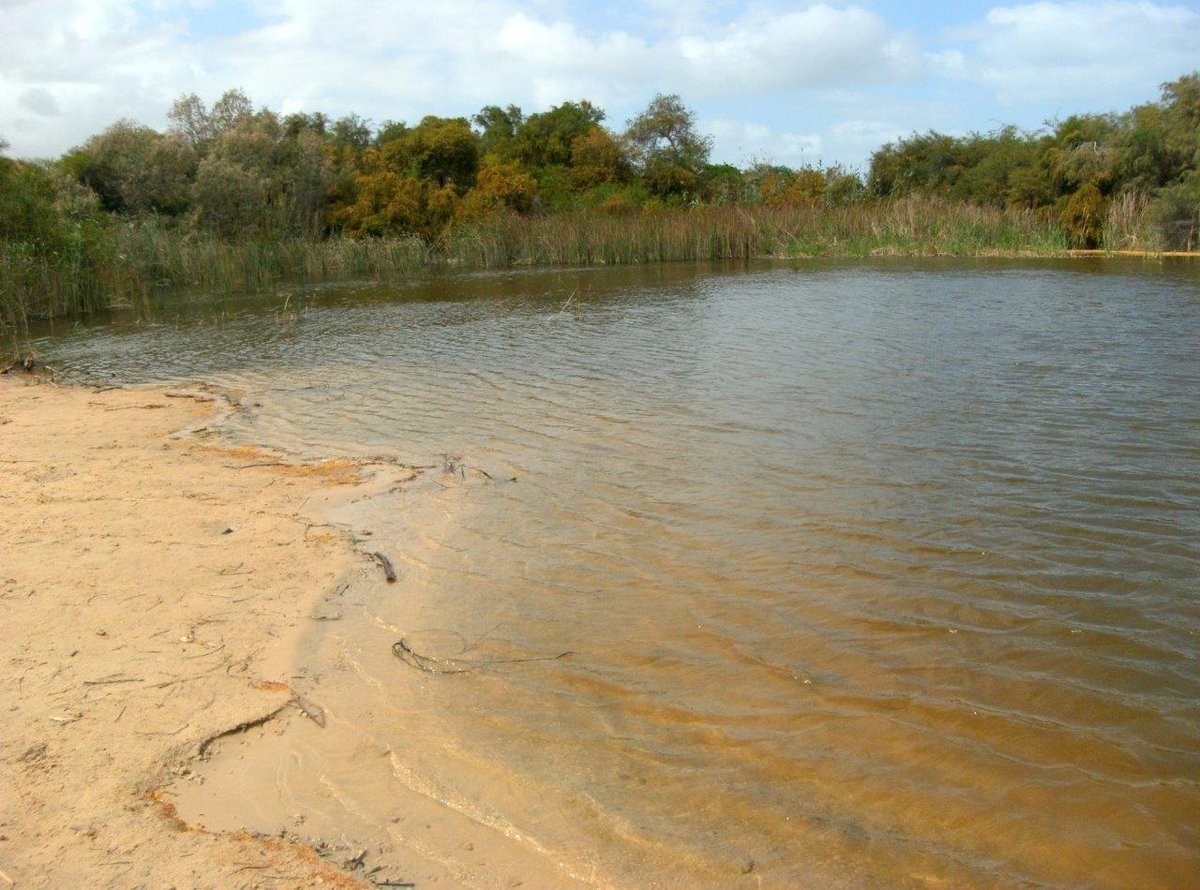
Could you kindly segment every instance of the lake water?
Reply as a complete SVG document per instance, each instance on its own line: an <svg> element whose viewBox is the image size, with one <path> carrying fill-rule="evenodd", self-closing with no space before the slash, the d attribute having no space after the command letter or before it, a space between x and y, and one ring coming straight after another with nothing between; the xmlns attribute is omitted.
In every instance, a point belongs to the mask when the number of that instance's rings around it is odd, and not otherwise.
<svg viewBox="0 0 1200 890"><path fill-rule="evenodd" d="M365 285L302 289L264 301L197 306L145 323L57 331L35 344L50 362L121 381L210 380L241 393L253 409L234 416L222 435L310 456L380 456L428 468L414 485L356 506L350 520L369 545L393 555L401 583L372 589L310 639L305 659L335 723L387 758L368 769L326 753L322 778L355 819L385 823L392 785L416 791L523 842L573 876L603 886L1195 886L1200 862L1200 266L1081 260L1058 263L805 264L793 267L605 269L452 276L404 287Z"/></svg>

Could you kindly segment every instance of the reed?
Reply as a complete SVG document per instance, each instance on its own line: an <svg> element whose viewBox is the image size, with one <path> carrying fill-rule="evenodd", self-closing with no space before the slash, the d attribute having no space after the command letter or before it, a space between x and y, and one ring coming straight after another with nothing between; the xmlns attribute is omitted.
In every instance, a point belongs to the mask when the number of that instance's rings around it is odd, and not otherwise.
<svg viewBox="0 0 1200 890"><path fill-rule="evenodd" d="M370 240L329 239L229 242L209 236L197 236L145 223L116 227L90 239L77 250L38 251L24 242L0 242L0 333L25 331L32 320L56 317L78 317L113 308L152 305L172 295L186 292L230 294L268 291L281 283L334 281L360 279L391 280L419 275L431 261L430 249L420 238L406 237Z"/></svg>
<svg viewBox="0 0 1200 890"><path fill-rule="evenodd" d="M1163 249L1161 234L1153 219L1151 199L1145 194L1134 192L1124 192L1109 202L1103 229L1102 246L1106 251L1122 251L1158 253Z"/></svg>
<svg viewBox="0 0 1200 890"><path fill-rule="evenodd" d="M767 257L818 257L1056 255L1067 251L1066 235L1044 215L1028 210L1004 210L957 204L934 198L908 197L899 200L838 206L808 205L780 207L702 207L645 213L629 212L613 214L595 210L538 217L499 215L452 228L443 239L442 256L454 264L472 268L542 265L620 264Z"/></svg>
<svg viewBox="0 0 1200 890"><path fill-rule="evenodd" d="M1068 249L1066 234L1046 215L1032 211L997 209L912 196L893 200L834 206L703 206L646 212L593 210L537 216L498 214L476 221L452 225L432 246L416 236L380 239L316 238L232 242L162 226L152 220L112 226L47 255L23 243L0 242L0 328L20 332L31 319L83 315L120 306L150 306L179 292L230 293L268 291L278 284L362 279L391 280L416 276L431 265L447 264L464 270L547 265L626 265L677 261L742 260L760 257L802 258L808 257L1061 255ZM1109 216L1113 232L1130 230L1129 218L1141 226L1146 212L1140 205Z"/></svg>

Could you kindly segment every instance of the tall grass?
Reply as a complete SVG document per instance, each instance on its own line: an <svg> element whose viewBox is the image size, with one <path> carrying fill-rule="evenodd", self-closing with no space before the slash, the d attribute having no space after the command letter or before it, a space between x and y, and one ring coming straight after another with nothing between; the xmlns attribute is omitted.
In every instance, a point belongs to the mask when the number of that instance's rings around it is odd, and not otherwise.
<svg viewBox="0 0 1200 890"><path fill-rule="evenodd" d="M618 265L766 257L808 257L1056 255L1068 250L1066 235L1048 216L1031 211L1001 210L920 197L842 206L737 206L682 208L651 213L587 211L539 216L498 215L450 227L433 246L416 237L353 240L344 238L233 242L163 227L152 221L118 224L49 255L22 243L0 242L0 329L22 330L32 318L83 315L116 306L149 305L170 294L192 291L222 293L265 291L280 283L413 277L435 263L473 269L544 265Z"/></svg>
<svg viewBox="0 0 1200 890"><path fill-rule="evenodd" d="M595 211L539 217L497 216L455 227L447 233L442 250L447 259L464 267L487 268L527 265L630 264L651 262L769 257L813 257L1055 255L1067 250L1066 236L1057 225L1033 211L991 209L928 198L910 197L892 201L829 207L817 205L778 207L703 207L646 214L634 213L611 214Z"/></svg>
<svg viewBox="0 0 1200 890"><path fill-rule="evenodd" d="M183 235L153 227L139 226L127 228L119 239L117 263L129 277L120 296L126 301L164 292L183 290L223 293L264 291L282 282L314 282L366 278L386 280L419 274L429 262L429 247L418 237L365 240L335 239L297 239L231 242L208 236Z"/></svg>
<svg viewBox="0 0 1200 890"><path fill-rule="evenodd" d="M1161 234L1153 219L1151 199L1147 195L1133 192L1125 192L1113 199L1108 206L1102 236L1102 248L1109 251L1143 251L1154 253L1162 251Z"/></svg>
<svg viewBox="0 0 1200 890"><path fill-rule="evenodd" d="M314 282L357 279L391 280L419 275L431 261L430 248L417 236L370 240L328 239L228 242L213 237L186 234L145 223L116 227L90 240L78 250L39 251L26 242L0 242L0 333L24 331L31 320L58 317L78 317L111 308L150 305L167 295L188 292L231 294L266 291L283 282Z"/></svg>

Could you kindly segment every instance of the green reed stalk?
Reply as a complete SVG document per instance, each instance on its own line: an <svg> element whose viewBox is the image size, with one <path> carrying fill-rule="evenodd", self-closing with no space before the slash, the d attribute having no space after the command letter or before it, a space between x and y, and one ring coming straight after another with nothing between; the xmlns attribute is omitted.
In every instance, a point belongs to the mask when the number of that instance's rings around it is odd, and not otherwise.
<svg viewBox="0 0 1200 890"><path fill-rule="evenodd" d="M80 316L116 306L145 306L179 292L233 293L267 291L280 284L361 279L392 280L417 276L434 263L472 269L551 265L621 265L679 261L744 260L758 257L987 256L1045 256L1065 254L1068 244L1064 231L1047 214L1029 210L988 208L911 195L900 199L839 206L725 206L614 213L593 210L533 216L499 213L480 220L452 225L433 246L414 236L356 240L338 237L232 242L162 226L152 221L121 224L85 235L50 256L22 243L0 242L0 330L21 331L35 318ZM1113 203L1106 231L1106 245L1144 244L1149 230L1144 200Z"/></svg>

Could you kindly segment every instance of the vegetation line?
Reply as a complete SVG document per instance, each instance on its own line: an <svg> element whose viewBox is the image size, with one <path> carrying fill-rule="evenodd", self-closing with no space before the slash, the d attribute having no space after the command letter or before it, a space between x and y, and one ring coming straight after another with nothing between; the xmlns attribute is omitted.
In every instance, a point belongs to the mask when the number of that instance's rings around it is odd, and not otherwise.
<svg viewBox="0 0 1200 890"><path fill-rule="evenodd" d="M876 150L865 173L821 165L796 169L760 162L743 169L709 162L711 140L697 131L694 115L678 96L658 96L620 131L606 128L604 110L583 99L528 116L515 106L487 106L470 119L427 116L414 126L388 120L376 127L353 114L334 122L322 113L276 114L230 89L209 108L197 95L184 96L170 109L167 133L121 120L60 158L48 161L0 160L0 332L16 340L33 318L82 316L120 306L147 305L184 290L227 293L265 290L282 283L411 277L436 264L467 269L786 257L954 256L1054 256L1082 249L1144 256L1193 255L1200 245L1200 72L1163 85L1160 98L1120 114L1074 115L1030 133L1007 127L981 135L916 134Z"/></svg>

